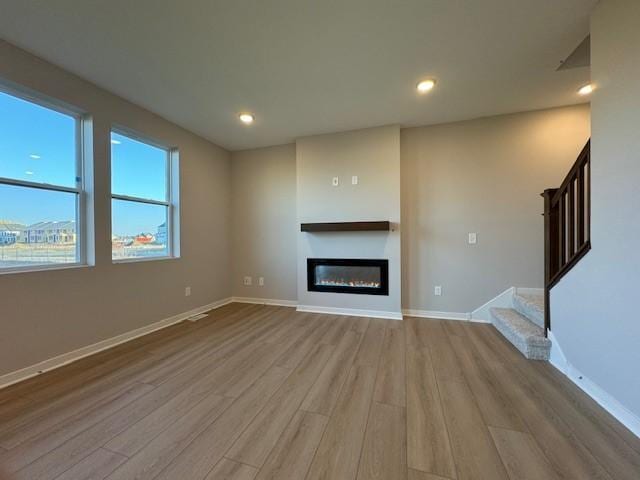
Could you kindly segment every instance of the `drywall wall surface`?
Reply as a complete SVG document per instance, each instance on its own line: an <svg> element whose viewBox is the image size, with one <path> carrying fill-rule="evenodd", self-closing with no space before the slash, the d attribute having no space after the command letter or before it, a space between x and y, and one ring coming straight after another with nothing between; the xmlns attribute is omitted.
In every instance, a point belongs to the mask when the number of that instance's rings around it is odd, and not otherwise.
<svg viewBox="0 0 640 480"><path fill-rule="evenodd" d="M640 65L637 47L640 43L640 3L634 0L602 0L594 11L591 30L592 80L596 87L592 100L591 203L591 251L551 291L551 328L569 363L636 418L636 425L640 425L640 377L637 369L640 364L640 317L637 298L640 285L640 256L638 248L640 233L640 97L637 90L640 79Z"/></svg>
<svg viewBox="0 0 640 480"><path fill-rule="evenodd" d="M403 309L461 313L471 312L510 287L543 287L543 201L539 194L546 188L558 187L589 137L589 105L577 106L500 116L443 125L405 129L401 132L403 292ZM468 233L477 233L477 244L468 244ZM434 286L442 286L442 296L434 295Z"/></svg>
<svg viewBox="0 0 640 480"><path fill-rule="evenodd" d="M0 41L0 80L17 84L79 108L92 117L95 209L95 266L74 269L0 275L0 375L11 372L230 296L230 156L228 152L179 127L137 106L5 42ZM111 262L110 175L110 130L112 125L119 125L178 148L180 153L181 258L176 259L120 264ZM185 297L185 286L191 286L191 296Z"/></svg>
<svg viewBox="0 0 640 480"><path fill-rule="evenodd" d="M400 130L397 125L303 138L296 141L297 211L298 223L388 220L394 224L393 232L372 232L308 233L300 232L297 224L298 252L298 300L300 305L382 311L399 313L401 309L400 279L401 275L400 244ZM389 260L389 296L382 296L311 292L307 290L306 258L368 258ZM358 185L352 185L352 176L358 176ZM339 184L335 187L331 181L338 176Z"/></svg>
<svg viewBox="0 0 640 480"><path fill-rule="evenodd" d="M296 155L295 144L232 152L232 237L233 267L232 288L234 296L274 300L297 301L296 242ZM251 276L252 286L243 285L245 276ZM264 278L264 286L259 285L259 277Z"/></svg>

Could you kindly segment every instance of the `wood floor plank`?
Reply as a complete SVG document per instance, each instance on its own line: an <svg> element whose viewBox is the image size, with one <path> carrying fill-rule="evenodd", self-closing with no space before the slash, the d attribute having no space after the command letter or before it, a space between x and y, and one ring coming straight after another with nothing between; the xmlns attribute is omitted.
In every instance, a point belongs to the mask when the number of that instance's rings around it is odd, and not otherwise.
<svg viewBox="0 0 640 480"><path fill-rule="evenodd" d="M307 393L327 362L335 347L327 344L318 344L286 380L263 409L249 425L226 455L226 457L258 468L263 465L269 453L299 407Z"/></svg>
<svg viewBox="0 0 640 480"><path fill-rule="evenodd" d="M103 449L98 449L80 462L55 479L58 480L104 480L110 474L127 460L126 456Z"/></svg>
<svg viewBox="0 0 640 480"><path fill-rule="evenodd" d="M503 353L503 359L519 373L518 378L527 380L521 384L527 385L527 390L532 398L540 404L545 404L564 420L573 433L601 465L606 466L605 468L613 478L623 480L634 480L640 470L640 455L629 444L604 422L593 422L583 413L584 409L578 408L551 382L540 374L540 370L521 356L517 356L509 349L504 348L496 350ZM494 345L499 345L504 342L496 334L486 337L491 339Z"/></svg>
<svg viewBox="0 0 640 480"><path fill-rule="evenodd" d="M198 480L203 479L221 459L242 432L273 395L291 372L279 367L272 367L233 403L222 416L202 431L155 479L160 480L173 480L183 478Z"/></svg>
<svg viewBox="0 0 640 480"><path fill-rule="evenodd" d="M23 443L0 456L0 465L6 472L15 472L31 466L33 462L45 456L86 430L102 423L122 409L141 399L144 395L153 391L153 387L141 384L136 384L120 392L112 398L108 398L104 404L99 404L92 410L88 412L81 412L76 416L70 418L63 424L54 426L40 435ZM69 463L65 469L60 464L58 468L60 474L74 463ZM102 445L96 445L95 449Z"/></svg>
<svg viewBox="0 0 640 480"><path fill-rule="evenodd" d="M256 480L285 480L304 479L325 429L328 421L328 417L318 414L299 410L295 415L281 436L260 470Z"/></svg>
<svg viewBox="0 0 640 480"><path fill-rule="evenodd" d="M355 478L357 471L370 407L375 383L376 370L372 367L362 366L353 366L350 372L333 414L330 419L307 476L305 480L351 480Z"/></svg>
<svg viewBox="0 0 640 480"><path fill-rule="evenodd" d="M377 402L404 407L406 406L406 358L405 337L404 330L399 328L391 328L386 325L380 361L376 383L374 398Z"/></svg>
<svg viewBox="0 0 640 480"><path fill-rule="evenodd" d="M306 397L301 407L302 410L318 413L325 415L330 415L335 405L343 385L348 375L362 337L361 335L354 332L346 332L339 343L325 367L322 371Z"/></svg>
<svg viewBox="0 0 640 480"><path fill-rule="evenodd" d="M461 480L483 479L506 480L508 477L491 437L471 392L465 383L451 380L439 380L438 385L441 396L444 414L450 436L452 451L456 462L457 478Z"/></svg>
<svg viewBox="0 0 640 480"><path fill-rule="evenodd" d="M407 432L408 466L415 469L453 478L457 477L447 429L430 356L428 350L423 347L407 346Z"/></svg>
<svg viewBox="0 0 640 480"><path fill-rule="evenodd" d="M292 308L234 304L215 310L203 320L175 325L0 390L0 478L10 480L70 480L87 479L134 480L291 479L295 480L389 478L393 480L530 479L637 480L640 469L640 441L575 385L547 363L528 361L490 325L409 318L402 322L296 312ZM329 415L304 411L309 406ZM403 468L401 449L405 448L407 461ZM406 420L399 418L405 407Z"/></svg>
<svg viewBox="0 0 640 480"><path fill-rule="evenodd" d="M154 478L194 440L203 430L217 419L232 403L233 399L222 397L212 394L182 416L179 420L170 425L167 429L153 439L119 468L114 471L107 480L144 480Z"/></svg>
<svg viewBox="0 0 640 480"><path fill-rule="evenodd" d="M432 474L412 469L408 469L408 480L453 480L447 478Z"/></svg>
<svg viewBox="0 0 640 480"><path fill-rule="evenodd" d="M558 480L559 478L533 438L530 434L500 428L490 427L489 429L497 449L511 480Z"/></svg>
<svg viewBox="0 0 640 480"><path fill-rule="evenodd" d="M384 325L385 320L375 319L368 320L369 322L365 332L357 354L355 358L355 364L377 367L384 339L385 328Z"/></svg>
<svg viewBox="0 0 640 480"><path fill-rule="evenodd" d="M213 369L206 363L197 365L182 374L163 384L142 397L131 402L113 415L102 420L68 441L52 450L27 466L19 473L27 478L53 478L56 471L63 470L104 444L133 424L145 417L170 400L183 390L186 386L199 381L211 384L233 371L234 362L241 360L253 350L250 345L237 353L237 357L228 360L228 369L221 369L219 364L218 369Z"/></svg>
<svg viewBox="0 0 640 480"><path fill-rule="evenodd" d="M259 471L251 466L246 465L227 459L223 458L207 476L205 480L253 480Z"/></svg>
<svg viewBox="0 0 640 480"><path fill-rule="evenodd" d="M502 347L484 342L483 329L473 329L470 336L475 348L482 351L486 358L491 359L488 363L500 383L502 389L509 397L513 405L517 408L521 418L525 421L530 432L555 470L561 478L585 478L601 480L612 480L612 478L575 436L569 427L560 416L544 402L537 401L534 392L527 387L526 380L508 365L504 364L496 350Z"/></svg>
<svg viewBox="0 0 640 480"><path fill-rule="evenodd" d="M640 454L640 438L635 435L619 421L608 412L601 407L595 400L588 396L585 392L572 382L568 382L566 376L549 363L539 362L533 365L548 381L554 384L555 388L563 392L567 401L571 403L573 407L581 411L588 421L596 425L602 424L607 426L628 444L631 448Z"/></svg>
<svg viewBox="0 0 640 480"><path fill-rule="evenodd" d="M131 457L135 454L160 433L182 417L185 413L190 411L194 406L207 397L214 387L215 381L206 381L206 376L201 380L191 385L164 404L110 440L105 446L110 450Z"/></svg>
<svg viewBox="0 0 640 480"><path fill-rule="evenodd" d="M482 413L484 420L487 425L524 432L528 431L524 421L520 417L509 399L499 386L493 375L479 356L475 352L469 339L465 336L451 336L450 342L463 368L464 374L468 384Z"/></svg>
<svg viewBox="0 0 640 480"><path fill-rule="evenodd" d="M331 315L328 320L331 324L330 329L326 332L325 336L321 339L321 343L327 343L333 345L337 345L345 335L347 331L351 329L351 325L347 317L341 316Z"/></svg>
<svg viewBox="0 0 640 480"><path fill-rule="evenodd" d="M2 423L2 432L0 436L0 446L10 449L49 430L53 427L64 422L69 422L72 417L77 416L83 412L89 412L98 405L103 404L119 392L137 383L134 379L128 378L126 373L121 371L122 375L111 377L112 382L108 385L97 383L76 389L66 395L53 399L47 404L32 408L29 412L17 416L9 421ZM149 367L154 360L149 356L144 362L137 362L135 366L131 366L131 372Z"/></svg>
<svg viewBox="0 0 640 480"><path fill-rule="evenodd" d="M421 344L429 348L434 371L435 375L438 380L452 380L461 382L465 382L464 372L449 340L449 336L445 331L443 327L443 321L437 320L422 319L418 324L418 337Z"/></svg>
<svg viewBox="0 0 640 480"><path fill-rule="evenodd" d="M407 478L406 429L406 423L405 408L374 402L372 406L367 427L363 450L359 466L357 480L383 480L392 479L403 480Z"/></svg>
<svg viewBox="0 0 640 480"><path fill-rule="evenodd" d="M316 325L308 324L307 327L309 328L307 332L306 338L298 342L295 342L287 348L283 352L276 362L276 366L287 368L295 368L302 360L320 341L324 337L331 326L330 322L324 321L317 321Z"/></svg>

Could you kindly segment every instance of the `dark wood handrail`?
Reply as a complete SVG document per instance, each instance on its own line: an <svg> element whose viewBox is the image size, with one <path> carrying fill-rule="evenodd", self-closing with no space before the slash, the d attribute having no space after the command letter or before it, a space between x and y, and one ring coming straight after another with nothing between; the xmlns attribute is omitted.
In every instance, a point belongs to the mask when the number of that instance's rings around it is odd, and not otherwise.
<svg viewBox="0 0 640 480"><path fill-rule="evenodd" d="M591 248L590 235L590 198L591 194L590 147L590 141L588 141L564 180L558 189L547 189L541 194L544 198L545 262L545 335L547 335L551 322L549 299L551 290L565 274L569 272Z"/></svg>

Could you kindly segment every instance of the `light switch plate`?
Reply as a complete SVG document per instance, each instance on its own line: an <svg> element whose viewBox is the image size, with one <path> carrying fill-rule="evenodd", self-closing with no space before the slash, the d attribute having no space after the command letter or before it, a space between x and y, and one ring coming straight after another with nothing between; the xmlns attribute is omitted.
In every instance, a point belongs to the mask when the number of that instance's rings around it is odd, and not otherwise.
<svg viewBox="0 0 640 480"><path fill-rule="evenodd" d="M353 176L352 177L352 182L351 180L352 185L357 185L358 183L358 177L359 176L355 175Z"/></svg>
<svg viewBox="0 0 640 480"><path fill-rule="evenodd" d="M334 186L338 186L339 184L339 177L333 177L332 181L332 185Z"/></svg>
<svg viewBox="0 0 640 480"><path fill-rule="evenodd" d="M476 244L477 242L477 233L469 233L468 236L468 243L471 244Z"/></svg>
<svg viewBox="0 0 640 480"><path fill-rule="evenodd" d="M442 294L442 287L440 286L435 286L434 289L434 295L437 296L441 296Z"/></svg>

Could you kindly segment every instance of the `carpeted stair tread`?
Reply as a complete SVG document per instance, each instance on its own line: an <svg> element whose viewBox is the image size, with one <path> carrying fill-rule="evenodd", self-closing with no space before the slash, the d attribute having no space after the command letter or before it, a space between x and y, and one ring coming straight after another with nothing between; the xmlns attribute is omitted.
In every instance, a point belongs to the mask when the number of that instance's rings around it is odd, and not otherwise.
<svg viewBox="0 0 640 480"><path fill-rule="evenodd" d="M522 315L526 317L541 328L544 328L544 296L540 294L520 293L516 293L513 297L513 304L515 309Z"/></svg>
<svg viewBox="0 0 640 480"><path fill-rule="evenodd" d="M540 360L548 360L550 351L551 343L549 339L544 336L544 330L514 309L510 308L491 308L490 310L493 324L526 358Z"/></svg>

